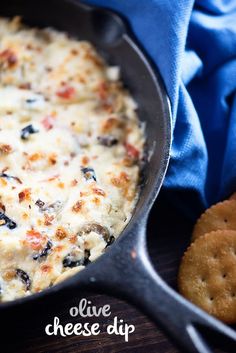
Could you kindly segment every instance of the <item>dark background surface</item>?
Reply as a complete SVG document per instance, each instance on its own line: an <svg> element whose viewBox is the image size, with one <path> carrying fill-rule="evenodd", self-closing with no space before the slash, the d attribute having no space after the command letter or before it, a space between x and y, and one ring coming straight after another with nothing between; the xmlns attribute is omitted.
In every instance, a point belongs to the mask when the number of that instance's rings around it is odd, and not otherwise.
<svg viewBox="0 0 236 353"><path fill-rule="evenodd" d="M61 307L55 313L50 311L50 308L42 309L42 315L35 318L34 324L31 323L20 337L16 337L11 332L3 333L2 334L9 337L6 344L1 343L0 353L6 353L10 352L19 353L60 353L58 352L71 353L83 352L92 353L120 352L151 353L175 353L179 352L156 326L145 316L137 309L123 301L107 296L94 293L83 292L79 298L73 298L73 292L71 295L71 299L65 302L61 303ZM161 194L158 198L150 216L148 230L148 246L151 258L156 269L161 275L172 287L176 288L176 279L179 262L182 255L189 241L192 227L192 222L183 217L179 211L175 209L167 199L165 195ZM97 336L84 337L80 336L69 336L65 337L57 336L47 336L44 331L46 325L52 322L55 315L59 317L61 323L65 325L68 322L99 322L101 329L101 333ZM70 307L78 305L79 299L85 297L98 307L107 304L111 306L111 316L107 318L102 317L89 319L72 318L69 314ZM135 332L130 335L128 344L124 341L124 337L112 335L108 335L105 331L106 326L110 323L112 323L115 316L123 320L129 324L135 325ZM21 324L21 317L16 317L12 320L17 320L19 327Z"/></svg>

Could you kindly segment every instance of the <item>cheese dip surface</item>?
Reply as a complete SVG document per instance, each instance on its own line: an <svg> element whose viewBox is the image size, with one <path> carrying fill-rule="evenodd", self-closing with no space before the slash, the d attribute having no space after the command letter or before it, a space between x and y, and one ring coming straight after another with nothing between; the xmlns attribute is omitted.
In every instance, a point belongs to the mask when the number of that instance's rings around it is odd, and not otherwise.
<svg viewBox="0 0 236 353"><path fill-rule="evenodd" d="M65 34L49 29L41 30L24 27L16 17L11 21L0 19L0 297L1 301L10 300L40 291L79 271L102 254L121 232L129 221L138 196L139 166L143 156L144 134L135 113L136 105L119 80L119 68L107 66L88 42L71 39Z"/></svg>

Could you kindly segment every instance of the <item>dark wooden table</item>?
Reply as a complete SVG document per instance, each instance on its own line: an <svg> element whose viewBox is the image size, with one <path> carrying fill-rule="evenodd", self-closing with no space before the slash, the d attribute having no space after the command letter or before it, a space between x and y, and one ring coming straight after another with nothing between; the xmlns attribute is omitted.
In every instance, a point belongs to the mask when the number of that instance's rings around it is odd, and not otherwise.
<svg viewBox="0 0 236 353"><path fill-rule="evenodd" d="M80 297L85 297L98 307L109 303L111 307L112 315L108 318L101 317L96 319L92 318L89 322L99 322L101 328L105 327L112 322L115 316L123 320L129 324L135 324L135 332L129 336L129 343L124 342L124 337L114 335L110 336L104 331L98 336L83 337L81 336L70 336L66 337L56 336L46 336L44 330L50 316L50 307L48 309L47 322L42 318L45 316L35 318L37 324L33 327L29 327L24 337L17 339L11 338L4 347L1 344L0 353L6 353L10 352L21 353L75 353L79 352L96 353L130 352L139 353L175 353L179 352L171 343L167 337L145 316L137 309L123 301L100 294L83 292ZM192 224L188 221L175 209L170 205L164 196L160 196L156 203L149 220L148 235L148 244L151 258L156 269L161 275L172 287L176 288L176 277L179 261L189 240ZM84 320L72 319L68 312L71 307L77 305L80 298L70 298L72 299L62 303L60 311L56 313L62 323L73 322L82 322ZM51 313L51 322L55 314ZM14 318L14 320L20 320L20 318Z"/></svg>

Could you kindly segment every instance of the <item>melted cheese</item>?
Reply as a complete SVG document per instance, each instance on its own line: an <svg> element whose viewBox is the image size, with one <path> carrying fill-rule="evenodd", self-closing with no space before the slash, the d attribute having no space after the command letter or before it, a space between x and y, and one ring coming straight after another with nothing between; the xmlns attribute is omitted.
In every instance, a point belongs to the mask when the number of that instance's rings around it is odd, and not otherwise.
<svg viewBox="0 0 236 353"><path fill-rule="evenodd" d="M2 301L10 300L37 292L60 281L82 269L90 262L97 259L120 233L130 219L138 196L139 162L143 155L144 134L135 113L136 105L128 92L122 88L118 67L107 67L90 43L71 39L65 34L49 29L41 30L28 28L21 25L18 19L11 21L0 19L0 193L0 288Z"/></svg>

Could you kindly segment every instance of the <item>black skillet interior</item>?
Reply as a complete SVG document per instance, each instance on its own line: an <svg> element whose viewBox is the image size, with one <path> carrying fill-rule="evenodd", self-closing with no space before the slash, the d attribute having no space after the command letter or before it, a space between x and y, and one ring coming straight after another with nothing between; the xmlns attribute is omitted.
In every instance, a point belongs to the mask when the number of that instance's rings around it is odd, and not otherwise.
<svg viewBox="0 0 236 353"><path fill-rule="evenodd" d="M108 63L120 66L122 79L128 87L138 104L138 115L146 124L147 145L146 150L150 157L143 170L143 185L140 198L132 220L117 242L112 246L118 249L118 242L122 248L121 238L131 239L130 232L133 228L135 219L145 219L153 201L161 185L166 167L168 162L171 134L169 102L159 75L154 74L147 61L131 37L125 23L115 14L83 5L74 0L37 0L33 1L21 0L1 0L0 15L10 17L18 15L22 17L24 22L32 26L45 27L51 26L68 33L72 36L92 42ZM2 312L12 310L23 310L23 306L32 305L32 310L35 310L34 301L47 298L56 291L58 298L66 285L62 285L59 292L56 287L25 299L1 305ZM130 244L137 240L138 231L128 243ZM99 268L100 264L100 258L95 266ZM74 283L79 287L77 278ZM111 256L109 251L105 256Z"/></svg>

